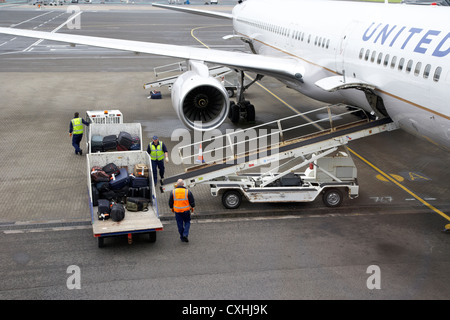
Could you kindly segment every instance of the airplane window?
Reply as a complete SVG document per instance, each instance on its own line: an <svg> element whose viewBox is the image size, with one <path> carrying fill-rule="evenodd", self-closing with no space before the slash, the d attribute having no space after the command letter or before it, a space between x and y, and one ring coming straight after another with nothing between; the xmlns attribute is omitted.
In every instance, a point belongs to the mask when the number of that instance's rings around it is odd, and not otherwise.
<svg viewBox="0 0 450 320"><path fill-rule="evenodd" d="M380 64L382 59L382 55L384 54L380 53L379 53L377 61L377 64Z"/></svg>
<svg viewBox="0 0 450 320"><path fill-rule="evenodd" d="M307 43L309 44L311 39L311 34L310 36L309 34Z"/></svg>
<svg viewBox="0 0 450 320"><path fill-rule="evenodd" d="M405 71L408 73L412 70L413 60L409 60L406 67Z"/></svg>
<svg viewBox="0 0 450 320"><path fill-rule="evenodd" d="M390 58L390 56L388 53L385 57L383 64L385 66L387 66Z"/></svg>
<svg viewBox="0 0 450 320"><path fill-rule="evenodd" d="M403 58L401 58L399 62L398 69L400 71L404 70L403 69L405 59Z"/></svg>
<svg viewBox="0 0 450 320"><path fill-rule="evenodd" d="M431 69L431 65L429 64L427 64L424 70L424 72L423 76L426 80L429 77Z"/></svg>
<svg viewBox="0 0 450 320"><path fill-rule="evenodd" d="M368 48L365 55L365 60L367 61L369 57L370 51Z"/></svg>
<svg viewBox="0 0 450 320"><path fill-rule="evenodd" d="M398 57L394 56L391 62L391 67L392 69L396 67L395 66L397 58Z"/></svg>
<svg viewBox="0 0 450 320"><path fill-rule="evenodd" d="M304 39L304 33L302 33L301 37L301 41L305 40Z"/></svg>
<svg viewBox="0 0 450 320"><path fill-rule="evenodd" d="M362 59L364 52L364 48L361 48L359 55L359 59Z"/></svg>
<svg viewBox="0 0 450 320"><path fill-rule="evenodd" d="M370 61L373 62L375 61L376 51L373 51L371 57Z"/></svg>
<svg viewBox="0 0 450 320"><path fill-rule="evenodd" d="M320 36L318 43L319 48L320 47L322 42L322 38Z"/></svg>
<svg viewBox="0 0 450 320"><path fill-rule="evenodd" d="M331 39L328 39L326 45L327 50L329 48L330 40Z"/></svg>
<svg viewBox="0 0 450 320"><path fill-rule="evenodd" d="M324 48L326 41L326 40L324 37L322 44L322 48Z"/></svg>
<svg viewBox="0 0 450 320"><path fill-rule="evenodd" d="M438 82L439 81L442 70L442 68L441 67L437 67L434 74L433 80L436 82Z"/></svg>
<svg viewBox="0 0 450 320"><path fill-rule="evenodd" d="M314 45L318 45L317 44L318 37L316 36L315 38Z"/></svg>
<svg viewBox="0 0 450 320"><path fill-rule="evenodd" d="M417 76L421 73L420 72L422 64L421 62L418 62L416 65L414 73L415 76Z"/></svg>

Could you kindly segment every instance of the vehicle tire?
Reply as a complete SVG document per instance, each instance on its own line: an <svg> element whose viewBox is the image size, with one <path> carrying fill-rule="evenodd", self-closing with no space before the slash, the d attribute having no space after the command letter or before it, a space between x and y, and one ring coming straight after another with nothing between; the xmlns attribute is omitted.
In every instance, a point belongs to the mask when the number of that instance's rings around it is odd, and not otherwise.
<svg viewBox="0 0 450 320"><path fill-rule="evenodd" d="M234 97L234 90L229 88L230 89L226 89L227 91L228 97L230 98Z"/></svg>
<svg viewBox="0 0 450 320"><path fill-rule="evenodd" d="M104 246L104 238L102 237L98 237L98 246L99 248L103 248Z"/></svg>
<svg viewBox="0 0 450 320"><path fill-rule="evenodd" d="M149 242L152 243L156 242L157 234L156 236L156 231L151 231L153 232L149 232Z"/></svg>
<svg viewBox="0 0 450 320"><path fill-rule="evenodd" d="M326 206L331 207L337 207L341 205L343 201L343 192L338 189L332 188L334 189L327 189L323 195L323 201Z"/></svg>
<svg viewBox="0 0 450 320"><path fill-rule="evenodd" d="M230 119L232 123L238 123L240 118L240 109L239 105L235 104L232 104L230 110L231 114Z"/></svg>
<svg viewBox="0 0 450 320"><path fill-rule="evenodd" d="M236 190L229 190L224 193L222 197L222 203L225 208L230 209L237 209L240 205L242 201L242 196L240 192Z"/></svg>

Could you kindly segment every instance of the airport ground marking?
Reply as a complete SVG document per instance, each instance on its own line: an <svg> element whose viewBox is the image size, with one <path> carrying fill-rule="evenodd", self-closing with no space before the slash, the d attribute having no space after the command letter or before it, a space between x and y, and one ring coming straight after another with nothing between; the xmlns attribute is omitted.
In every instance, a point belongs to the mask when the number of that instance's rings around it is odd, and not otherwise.
<svg viewBox="0 0 450 320"><path fill-rule="evenodd" d="M348 146L348 150L357 157L372 168L379 173L386 179L393 183L402 189L416 199L433 211L437 213L449 221L450 221L450 217L440 210L436 208L432 205L404 186L399 182L367 160L363 157L350 148Z"/></svg>

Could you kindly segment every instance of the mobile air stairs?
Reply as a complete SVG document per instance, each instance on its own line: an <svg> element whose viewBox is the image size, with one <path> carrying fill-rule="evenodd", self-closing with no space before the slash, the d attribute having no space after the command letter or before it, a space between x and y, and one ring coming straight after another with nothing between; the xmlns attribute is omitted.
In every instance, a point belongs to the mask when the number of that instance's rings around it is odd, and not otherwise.
<svg viewBox="0 0 450 320"><path fill-rule="evenodd" d="M178 150L181 162L185 164L195 164L182 173L165 179L161 182L161 192L169 192L173 190L178 179L183 179L187 187L192 187L198 184L210 184L212 196L222 195L222 202L225 207L231 209L239 207L243 196L250 202L311 202L322 194L324 203L330 207L337 207L342 203L344 192L351 198L357 197L359 190L355 165L345 147L348 142L383 132L395 130L399 127L389 118L370 120L368 116L361 120L361 110L350 109L345 105L340 104L324 107L243 130L235 131L191 144L182 146ZM295 172L304 167L308 167L305 171Z"/></svg>

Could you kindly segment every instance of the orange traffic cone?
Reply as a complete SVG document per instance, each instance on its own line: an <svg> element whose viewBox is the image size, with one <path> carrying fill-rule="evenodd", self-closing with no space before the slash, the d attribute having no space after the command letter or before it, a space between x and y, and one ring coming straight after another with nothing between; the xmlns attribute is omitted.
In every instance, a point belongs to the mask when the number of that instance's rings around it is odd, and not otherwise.
<svg viewBox="0 0 450 320"><path fill-rule="evenodd" d="M202 144L200 144L199 147L199 151L198 156L196 162L199 163L203 163L205 162L203 158L202 151Z"/></svg>

